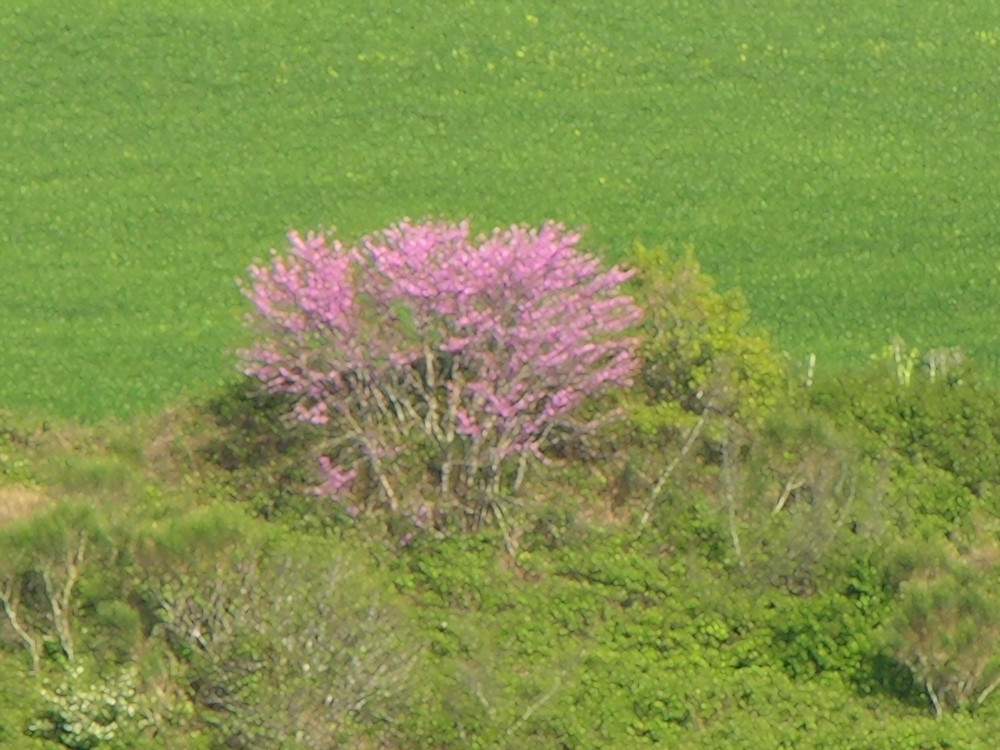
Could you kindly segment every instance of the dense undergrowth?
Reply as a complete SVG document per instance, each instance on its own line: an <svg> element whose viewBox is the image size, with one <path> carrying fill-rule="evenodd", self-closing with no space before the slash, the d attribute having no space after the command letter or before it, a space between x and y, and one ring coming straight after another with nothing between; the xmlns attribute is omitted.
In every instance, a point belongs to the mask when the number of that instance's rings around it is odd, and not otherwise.
<svg viewBox="0 0 1000 750"><path fill-rule="evenodd" d="M1000 465L1000 391L949 351L915 355L898 344L861 371L803 385L762 333L752 331L740 296L720 293L690 258L637 276L633 291L648 307L641 377L600 404L623 416L582 438L553 441L517 496L506 498L508 526L461 531L447 523L416 525L412 517L360 513L315 493L317 426L287 420L288 397L266 395L248 381L142 421L88 427L32 421L7 413L0 422L0 743L11 748L417 747L992 748L1000 715L993 692L1000 668L996 466Z"/></svg>

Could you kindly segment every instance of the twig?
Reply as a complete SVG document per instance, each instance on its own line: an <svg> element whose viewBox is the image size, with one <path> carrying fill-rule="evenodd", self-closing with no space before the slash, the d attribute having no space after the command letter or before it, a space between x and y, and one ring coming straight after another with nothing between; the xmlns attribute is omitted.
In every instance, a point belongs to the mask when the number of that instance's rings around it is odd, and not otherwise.
<svg viewBox="0 0 1000 750"><path fill-rule="evenodd" d="M57 633L61 647L68 661L72 662L75 657L75 651L71 625L72 592L79 577L85 554L87 543L87 536L84 532L79 538L75 550L66 552L66 576L60 591L53 585L52 570L48 565L43 565L41 569L42 578L51 609L53 625Z"/></svg>
<svg viewBox="0 0 1000 750"><path fill-rule="evenodd" d="M528 707L518 719L507 728L506 732L506 736L510 736L540 708L552 698L561 686L562 682L561 677L558 677L553 687Z"/></svg>
<svg viewBox="0 0 1000 750"><path fill-rule="evenodd" d="M645 525L649 520L653 506L666 483L670 477L690 451L704 426L706 419L705 415L707 412L703 411L694 425L690 429L680 450L660 475L651 491L640 521L640 525Z"/></svg>
<svg viewBox="0 0 1000 750"><path fill-rule="evenodd" d="M943 712L942 707L937 695L929 678L925 680L925 688L932 704L935 719L941 719Z"/></svg>
<svg viewBox="0 0 1000 750"><path fill-rule="evenodd" d="M733 475L735 459L732 454L731 436L727 436L722 448L722 473L723 493L727 508L728 525L732 542L738 565L742 568L744 564L738 528L738 522L736 510L736 501L734 489L735 481Z"/></svg>
<svg viewBox="0 0 1000 750"><path fill-rule="evenodd" d="M981 691L976 700L976 706L981 705L986 699L1000 684L1000 675L999 675L982 691Z"/></svg>
<svg viewBox="0 0 1000 750"><path fill-rule="evenodd" d="M496 518L504 539L505 546L512 559L516 560L517 545L510 533L509 525L506 520L504 511L499 503L494 500L490 502L495 519Z"/></svg>
<svg viewBox="0 0 1000 750"><path fill-rule="evenodd" d="M772 511L772 515L775 515L783 509L792 492L805 486L805 481L800 479L789 478L786 482L775 506Z"/></svg>
<svg viewBox="0 0 1000 750"><path fill-rule="evenodd" d="M0 603L13 629L25 644L31 655L33 673L37 675L40 670L40 654L37 641L22 625L17 613L20 596L17 590L18 581L14 581L0 590Z"/></svg>

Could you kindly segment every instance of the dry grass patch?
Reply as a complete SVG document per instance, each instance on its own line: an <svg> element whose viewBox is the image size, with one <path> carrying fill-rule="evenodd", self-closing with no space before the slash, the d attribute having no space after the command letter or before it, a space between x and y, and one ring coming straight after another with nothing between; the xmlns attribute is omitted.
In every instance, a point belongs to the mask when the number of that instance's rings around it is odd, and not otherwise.
<svg viewBox="0 0 1000 750"><path fill-rule="evenodd" d="M43 491L19 484L5 486L0 486L0 526L8 525L15 521L23 519L38 511L52 499Z"/></svg>

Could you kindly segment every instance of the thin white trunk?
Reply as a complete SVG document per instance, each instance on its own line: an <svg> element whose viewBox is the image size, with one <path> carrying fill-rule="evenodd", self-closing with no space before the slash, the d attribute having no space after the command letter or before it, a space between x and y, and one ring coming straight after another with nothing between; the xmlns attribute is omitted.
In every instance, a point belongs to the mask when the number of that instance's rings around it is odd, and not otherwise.
<svg viewBox="0 0 1000 750"><path fill-rule="evenodd" d="M19 580L7 581L0 591L0 602L8 620L16 634L22 639L31 656L33 673L37 675L40 670L40 653L37 640L30 634L21 622L18 613L18 609L20 601L19 586Z"/></svg>

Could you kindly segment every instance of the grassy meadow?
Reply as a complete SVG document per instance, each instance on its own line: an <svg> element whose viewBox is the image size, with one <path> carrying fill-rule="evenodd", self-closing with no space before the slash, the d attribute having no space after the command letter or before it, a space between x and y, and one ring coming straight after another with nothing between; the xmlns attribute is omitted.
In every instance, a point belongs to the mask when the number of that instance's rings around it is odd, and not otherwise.
<svg viewBox="0 0 1000 750"><path fill-rule="evenodd" d="M8 0L0 5L0 743L12 750L210 748L577 748L993 750L1000 719L1000 317L1000 219L994 195L1000 172L1000 5L984 2L651 0L647 2L212 0ZM507 425L490 417L486 433L436 426L435 413L463 423L452 388L475 370L450 352L396 363L346 393L358 402L324 426L287 419L297 400L238 377L235 352L248 341L238 280L292 229L334 228L350 241L403 218L471 219L476 230L554 220L586 230L585 249L644 269L627 283L647 311L635 381L542 428L530 456L490 442ZM570 363L558 387L571 389L581 363ZM807 384L800 369L813 354L818 366Z"/></svg>
<svg viewBox="0 0 1000 750"><path fill-rule="evenodd" d="M403 218L471 216L478 228L551 218L586 229L589 248L613 258L625 258L637 240L680 255L688 245L723 287L745 288L757 322L770 328L796 361L816 352L821 367L836 368L862 360L897 334L920 348L957 344L991 367L1000 359L996 322L1000 118L993 98L1000 80L1000 7L988 2L730 2L571 3L487 2L388 3L354 0L227 3L213 1L81 2L6 3L0 11L0 317L0 404L9 409L87 419L134 413L230 378L245 305L233 281L292 228L334 227L350 238Z"/></svg>

